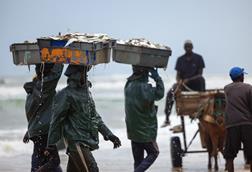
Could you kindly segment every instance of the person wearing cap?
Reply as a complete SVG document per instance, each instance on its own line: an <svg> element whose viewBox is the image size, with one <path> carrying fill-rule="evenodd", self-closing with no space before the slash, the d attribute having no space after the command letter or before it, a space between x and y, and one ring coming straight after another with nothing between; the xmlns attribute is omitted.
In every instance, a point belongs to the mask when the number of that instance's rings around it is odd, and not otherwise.
<svg viewBox="0 0 252 172"><path fill-rule="evenodd" d="M157 135L157 107L154 102L163 98L164 94L164 85L162 80L157 71L153 68L137 66L133 66L133 73L128 79L124 88L125 101L125 105L126 123L128 139L131 140L132 151L134 160L134 172L143 172L149 168L154 162L158 156L159 152L158 146L156 141ZM151 73L150 77L153 78L156 83L156 87L154 87L148 83L149 77L149 72ZM148 152L145 158L144 156L144 151Z"/></svg>
<svg viewBox="0 0 252 172"><path fill-rule="evenodd" d="M241 147L241 143L243 143L244 151L245 155L250 163L250 171L252 171L252 165L251 167L252 161L252 87L250 84L244 83L244 74L246 74L243 68L237 67L233 67L229 73L231 78L233 82L225 86L224 90L226 98L225 121L225 126L227 131L226 138L226 142L224 152L224 157L227 161L227 168L228 172L233 172L234 168L233 161Z"/></svg>
<svg viewBox="0 0 252 172"><path fill-rule="evenodd" d="M162 126L160 127L165 127L169 125L170 121L169 117L173 106L175 90L177 90L177 87L182 87L180 88L184 91L205 91L205 80L203 76L202 76L205 65L204 61L201 55L197 54L198 53L193 52L193 45L192 41L188 40L186 40L184 44L184 46L185 54L181 56L178 58L176 63L175 70L177 71L176 78L177 83L173 85L171 89L168 92L166 98L165 110L166 118Z"/></svg>
<svg viewBox="0 0 252 172"><path fill-rule="evenodd" d="M27 95L25 107L26 115L28 123L28 130L23 138L23 142L28 144L29 140L33 141L34 145L32 157L31 167L31 171L34 172L38 170L42 166L48 162L50 157L43 154L46 149L47 145L47 140L50 122L51 117L52 113L52 105L53 99L56 93L56 87L62 73L63 68L62 64L45 63L43 64L36 64L35 71L36 71L36 75L32 81L33 82L28 82L24 84L24 88L27 93ZM56 146L50 151L55 155L53 163L49 166L48 171L61 171L59 164L60 162Z"/></svg>
<svg viewBox="0 0 252 172"><path fill-rule="evenodd" d="M53 114L50 126L48 138L48 148L52 147L62 138L64 138L67 148L67 153L69 157L67 167L67 172L98 172L99 170L96 162L91 152L92 151L99 148L99 141L98 132L102 134L105 140L110 140L114 144L114 148L117 148L121 146L121 143L118 137L113 134L104 123L101 117L96 110L94 101L89 90L91 83L87 79L87 73L91 67L73 65L69 65L65 73L68 78L67 81L67 87L64 88L56 94L53 105Z"/></svg>

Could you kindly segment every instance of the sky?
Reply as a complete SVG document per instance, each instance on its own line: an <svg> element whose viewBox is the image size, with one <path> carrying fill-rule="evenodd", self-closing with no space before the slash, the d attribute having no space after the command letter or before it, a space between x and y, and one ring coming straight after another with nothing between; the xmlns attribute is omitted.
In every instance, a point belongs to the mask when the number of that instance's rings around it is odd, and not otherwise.
<svg viewBox="0 0 252 172"><path fill-rule="evenodd" d="M105 33L114 38L126 39L133 38L145 38L151 41L167 45L172 48L172 56L169 58L168 69L164 72L173 76L175 72L174 68L177 58L184 53L183 46L184 41L188 39L192 40L194 47L194 52L201 54L205 61L206 67L204 71L205 74L227 74L231 66L243 66L248 73L252 73L251 52L250 54L252 39L252 0L143 0L54 0L0 0L0 56L1 60L0 67L0 76L30 75L27 66L14 66L12 59L12 55L8 47L13 43L18 43L28 40L34 40L42 36L56 35L60 32ZM94 72L98 75L109 74L124 74L129 73L131 69L130 65L126 65L112 62L110 64L104 65L97 65Z"/></svg>

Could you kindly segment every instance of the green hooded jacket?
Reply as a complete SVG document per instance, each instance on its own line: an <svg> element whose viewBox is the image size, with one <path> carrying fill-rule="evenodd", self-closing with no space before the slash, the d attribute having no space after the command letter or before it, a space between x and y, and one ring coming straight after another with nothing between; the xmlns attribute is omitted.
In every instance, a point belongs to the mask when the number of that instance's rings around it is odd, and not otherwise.
<svg viewBox="0 0 252 172"><path fill-rule="evenodd" d="M112 133L107 127L102 120L102 119L95 109L95 104L92 97L90 92L87 86L80 86L79 82L80 73L70 75L68 82L68 86L66 87L56 94L53 106L53 114L50 126L49 134L48 139L48 145L54 145L62 138L64 138L68 145L68 150L75 150L75 144L82 144L90 148L91 150L98 149L99 140L98 133L99 132L103 135L105 140L108 140L108 136L112 135Z"/></svg>
<svg viewBox="0 0 252 172"><path fill-rule="evenodd" d="M155 106L154 102L163 98L164 94L164 85L161 77L155 78L156 87L152 87L152 85L148 83L148 77L137 78L133 79L129 78L126 84L124 89L125 99L125 104L126 122L128 138L129 139L136 142L146 142L155 141L157 136L157 106Z"/></svg>
<svg viewBox="0 0 252 172"><path fill-rule="evenodd" d="M50 123L51 115L51 111L53 99L56 93L56 87L61 75L63 69L63 65L61 64L55 64L49 74L43 78L43 85L41 80L40 79L34 78L32 82L29 82L24 84L24 88L27 92L27 96L25 106L26 115L28 122L28 130L29 138L36 136L44 135L48 134ZM41 83L43 86L42 93L41 90Z"/></svg>

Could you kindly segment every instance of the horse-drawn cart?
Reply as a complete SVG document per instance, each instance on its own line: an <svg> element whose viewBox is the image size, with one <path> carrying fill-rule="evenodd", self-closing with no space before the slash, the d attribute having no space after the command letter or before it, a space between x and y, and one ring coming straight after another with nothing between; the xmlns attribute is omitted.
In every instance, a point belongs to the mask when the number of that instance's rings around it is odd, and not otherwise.
<svg viewBox="0 0 252 172"><path fill-rule="evenodd" d="M175 94L176 110L178 116L180 116L181 122L181 126L180 124L183 142L183 147L181 144L180 137L176 136L171 137L170 147L171 149L171 158L173 167L182 167L182 159L186 154L191 153L198 153L207 152L206 147L204 132L204 127L203 130L200 124L199 127L188 144L187 139L186 129L185 122L185 117L188 116L192 119L198 119L199 121L203 120L210 123L218 123L217 116L223 116L224 109L225 105L225 100L224 91L221 89L215 89L213 90L207 90L204 92L183 92L179 91ZM198 133L200 133L201 143L203 149L195 150L190 150L189 148L194 140Z"/></svg>

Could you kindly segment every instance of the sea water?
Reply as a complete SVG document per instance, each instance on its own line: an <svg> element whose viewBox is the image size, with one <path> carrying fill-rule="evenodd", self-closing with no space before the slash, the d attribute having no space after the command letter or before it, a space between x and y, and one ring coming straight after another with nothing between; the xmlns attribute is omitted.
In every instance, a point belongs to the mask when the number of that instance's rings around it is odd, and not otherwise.
<svg viewBox="0 0 252 172"><path fill-rule="evenodd" d="M133 171L133 160L131 152L130 142L127 138L125 122L124 103L124 95L123 91L128 75L94 76L91 75L89 78L92 83L92 87L90 90L95 101L97 110L107 125L122 141L122 147L113 151L113 144L103 140L103 137L100 137L100 149L95 151L94 150L94 155L102 172L125 171ZM0 172L4 171L8 172L17 171L29 171L30 167L31 156L33 148L32 142L25 144L21 141L27 129L27 123L24 108L26 93L22 86L26 82L31 81L32 77L28 76L24 77L8 77L2 78L3 82L0 86ZM169 145L170 139L174 134L169 131L169 127L165 128L159 128L157 141L160 149L160 155L149 171L155 171L159 172L171 170L170 153L170 149ZM184 159L184 171L207 171L207 154L196 154L192 155L187 155ZM215 75L206 77L206 85L208 89L222 88L227 84L231 82L228 76ZM197 130L197 122L191 122L190 120L186 120L188 142ZM165 118L164 113L164 109L165 98L155 103L159 106L158 115L159 127ZM166 76L162 76L167 91L171 87L175 80ZM65 149L60 152L62 166L64 171L67 163L67 157L65 154ZM176 116L174 108L171 117L172 126L180 123L180 118ZM57 87L58 91L66 86L66 80L63 75ZM196 137L191 148L201 150L200 142L198 137ZM242 168L243 162L242 157L238 162L238 167ZM252 78L249 77L244 80L248 83L252 83ZM220 157L220 166L224 164L224 160ZM201 163L196 165L193 164L199 162ZM149 81L153 84L155 82ZM178 133L177 135L181 137Z"/></svg>

